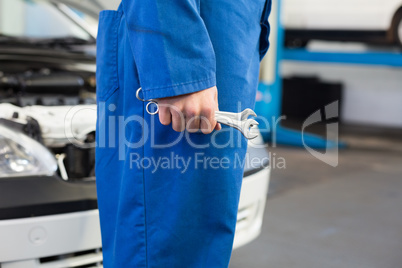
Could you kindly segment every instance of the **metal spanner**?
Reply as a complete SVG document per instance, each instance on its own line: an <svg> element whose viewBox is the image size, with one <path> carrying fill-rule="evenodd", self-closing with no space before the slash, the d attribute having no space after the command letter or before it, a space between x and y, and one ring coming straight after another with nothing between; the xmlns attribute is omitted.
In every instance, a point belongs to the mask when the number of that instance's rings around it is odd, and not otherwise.
<svg viewBox="0 0 402 268"><path fill-rule="evenodd" d="M243 111L239 113L235 113L219 111L215 111L215 120L219 123L232 127L240 131L246 139L250 140L255 138L259 135L250 131L251 128L258 125L257 121L253 119L248 119L249 116L257 116L253 110L248 108ZM152 99L147 101L146 110L150 115L154 115L159 112L159 108L157 100ZM139 96L141 89L140 87L136 93L136 97L141 101L146 101ZM151 112L149 106L155 106L155 111Z"/></svg>
<svg viewBox="0 0 402 268"><path fill-rule="evenodd" d="M239 113L235 113L218 111L215 112L215 120L219 123L232 127L240 131L244 136L246 138L249 140L256 138L259 135L250 131L251 128L258 125L259 124L256 120L252 119L248 119L249 116L257 116L255 112L251 109L248 108L243 111Z"/></svg>

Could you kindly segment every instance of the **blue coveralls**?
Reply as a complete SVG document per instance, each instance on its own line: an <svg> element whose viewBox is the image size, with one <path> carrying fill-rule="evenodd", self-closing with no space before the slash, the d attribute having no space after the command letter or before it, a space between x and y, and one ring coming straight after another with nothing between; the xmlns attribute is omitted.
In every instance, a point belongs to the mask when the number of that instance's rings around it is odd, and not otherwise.
<svg viewBox="0 0 402 268"><path fill-rule="evenodd" d="M217 85L220 110L235 112L254 106L259 73L259 63L268 48L270 0L123 0L117 11L104 11L100 12L97 54L97 96L98 108L96 166L97 187L103 245L104 267L162 267L182 268L197 267L228 267L234 237L239 197L243 174L242 162L246 152L247 142L240 132L226 127L210 135L173 132L172 126L162 126L157 117L146 113L145 104L136 98L136 90L142 86L143 99L154 99L196 92ZM224 160L223 164L209 163L211 159Z"/></svg>

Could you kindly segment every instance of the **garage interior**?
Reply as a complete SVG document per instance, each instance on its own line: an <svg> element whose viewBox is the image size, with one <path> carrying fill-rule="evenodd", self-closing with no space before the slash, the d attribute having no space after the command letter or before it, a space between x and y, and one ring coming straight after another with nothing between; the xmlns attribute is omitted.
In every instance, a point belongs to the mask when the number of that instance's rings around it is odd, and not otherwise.
<svg viewBox="0 0 402 268"><path fill-rule="evenodd" d="M402 268L402 44L396 39L389 43L389 35L375 29L371 38L356 36L347 31L342 32L331 29L310 29L314 19L309 6L314 10L319 10L319 4L340 18L347 2L343 1L334 7L330 0L307 1L299 17L293 19L295 7L292 0L273 0L270 41L272 46L261 64L260 84L257 95L256 111L260 119L274 120L277 130L264 131L265 124L260 122L260 131L270 158L270 172L265 205L261 213L262 221L254 233L235 246L229 268L328 268ZM31 227L40 223L30 222L26 244L20 245L9 238L0 240L0 268L81 267L102 267L101 246L94 193L94 182L88 180L80 191L88 196L91 213L83 220L71 221L75 231L82 233L77 241L66 241L70 248L79 245L78 253L71 251L41 255L34 253L43 243L39 240L46 236L41 229L32 235ZM97 24L97 19L92 4L103 9L116 9L119 1L101 0L87 0L81 2L90 11L88 17L89 24ZM37 211L31 215L15 216L7 220L0 212L0 234L6 234L23 216L35 221ZM392 17L392 31L400 31L402 43L402 23L396 19L402 18L402 1L394 1L397 8ZM67 180L70 173L69 168L88 159L87 152L80 152L81 160L67 163L67 171L58 171L63 180ZM29 258L18 259L18 254L6 255L6 249L20 247L27 251ZM75 176L80 178L94 176L92 168L86 168ZM94 105L94 91L86 94L84 100L85 104ZM4 0L0 0L0 29L10 14L2 14L1 9ZM366 8L372 10L385 3L373 1ZM89 87L95 88L92 76L82 83ZM318 111L319 120L306 124L309 118ZM71 3L78 6L81 1L61 1L67 6ZM7 82L2 69L0 56L0 78ZM3 188L3 195L14 195L21 191L7 192ZM84 116L88 124L95 120L92 116ZM6 116L0 108L0 125ZM84 101L71 98L70 105ZM61 76L69 83L76 83L69 77ZM333 24L346 25L337 18ZM333 112L325 108L335 103ZM367 29L360 30L360 34L370 34ZM304 11L312 21L302 17ZM323 14L319 13L316 20L323 19ZM93 26L89 35L97 33ZM361 1L356 1L357 5L367 5ZM0 195L2 178L11 179L0 176ZM30 189L24 189L20 193L27 193ZM10 113L9 117L15 118L15 113ZM89 53L95 53L92 46ZM1 211L6 204L0 204ZM355 14L357 22L360 14ZM64 153L60 151L58 157Z"/></svg>
<svg viewBox="0 0 402 268"><path fill-rule="evenodd" d="M402 160L402 150L401 133L389 131L387 135L378 130L369 134L365 131L352 129L340 137L350 145L339 153L339 166L335 168L323 164L304 150L281 146L272 150L279 156L283 156L287 161L287 169L273 169L261 235L255 241L233 252L230 267L236 268L245 267L263 268L268 267L299 267L307 268L334 267L388 268L401 267L402 259L400 252L402 244L402 198L401 187L402 169L400 164Z"/></svg>
<svg viewBox="0 0 402 268"><path fill-rule="evenodd" d="M402 170L400 166L402 159L402 90L402 60L400 47L366 42L327 40L328 36L324 39L310 40L307 45L302 38L288 43L303 46L279 48L274 47L282 56L278 67L281 80L280 93L282 97L279 105L271 102L273 106L280 106L280 115L288 115L282 123L284 128L301 133L303 129L303 121L315 111L334 101L339 101L338 131L340 144L338 155L340 159L335 168L325 164L300 146L300 137L293 135L282 144L271 144L270 150L277 158L286 158L286 169L273 167L261 235L247 246L237 249L233 253L230 267L236 268L245 267L318 267L402 267L400 252L402 241L402 197L401 188ZM301 10L325 8L325 4L331 5L328 0L322 2L323 7L316 1L300 2ZM324 138L328 134L324 122L305 129ZM296 12L298 4L283 0L281 5L286 9L281 16L288 17L295 14L285 13L292 9ZM270 92L268 101L278 96L274 87L266 87ZM265 77L272 84L272 74ZM262 69L263 80L267 70ZM276 112L269 111L270 116ZM285 34L287 27L285 18Z"/></svg>

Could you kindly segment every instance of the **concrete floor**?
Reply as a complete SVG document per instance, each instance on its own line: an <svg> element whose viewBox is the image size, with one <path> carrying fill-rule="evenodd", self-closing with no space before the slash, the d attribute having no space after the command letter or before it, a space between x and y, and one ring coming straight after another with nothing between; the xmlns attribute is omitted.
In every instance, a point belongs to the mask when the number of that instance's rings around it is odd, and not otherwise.
<svg viewBox="0 0 402 268"><path fill-rule="evenodd" d="M340 151L339 166L334 168L322 163L303 149L287 148L275 148L271 150L279 157L284 157L286 161L286 169L281 170L277 169L273 170L262 233L257 240L233 252L230 268L337 268L343 267L360 268L402 268L402 150L399 150L402 141L396 142L365 137L367 143L362 142L362 138L350 138L351 148Z"/></svg>

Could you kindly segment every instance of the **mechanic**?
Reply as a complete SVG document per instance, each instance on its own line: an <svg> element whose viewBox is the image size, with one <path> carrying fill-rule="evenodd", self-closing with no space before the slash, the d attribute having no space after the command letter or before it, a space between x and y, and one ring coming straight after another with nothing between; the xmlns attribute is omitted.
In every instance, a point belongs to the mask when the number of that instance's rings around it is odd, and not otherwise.
<svg viewBox="0 0 402 268"><path fill-rule="evenodd" d="M244 159L248 143L240 132L228 127L223 127L215 121L214 114L217 110L235 112L254 107L259 75L259 62L268 49L269 26L268 21L272 0L123 0L117 11L101 11L97 44L97 94L98 110L96 164L97 189L101 224L104 261L104 267L228 267L234 238L239 198L244 168L235 164L235 156ZM159 115L149 115L146 110L146 104L135 97L138 88L144 100L157 99L160 106ZM218 159L214 165L198 163L202 157L209 159ZM169 158L179 163L188 163L185 170L169 162ZM133 164L131 160L141 157L143 165ZM223 159L226 165L219 165L219 159Z"/></svg>

